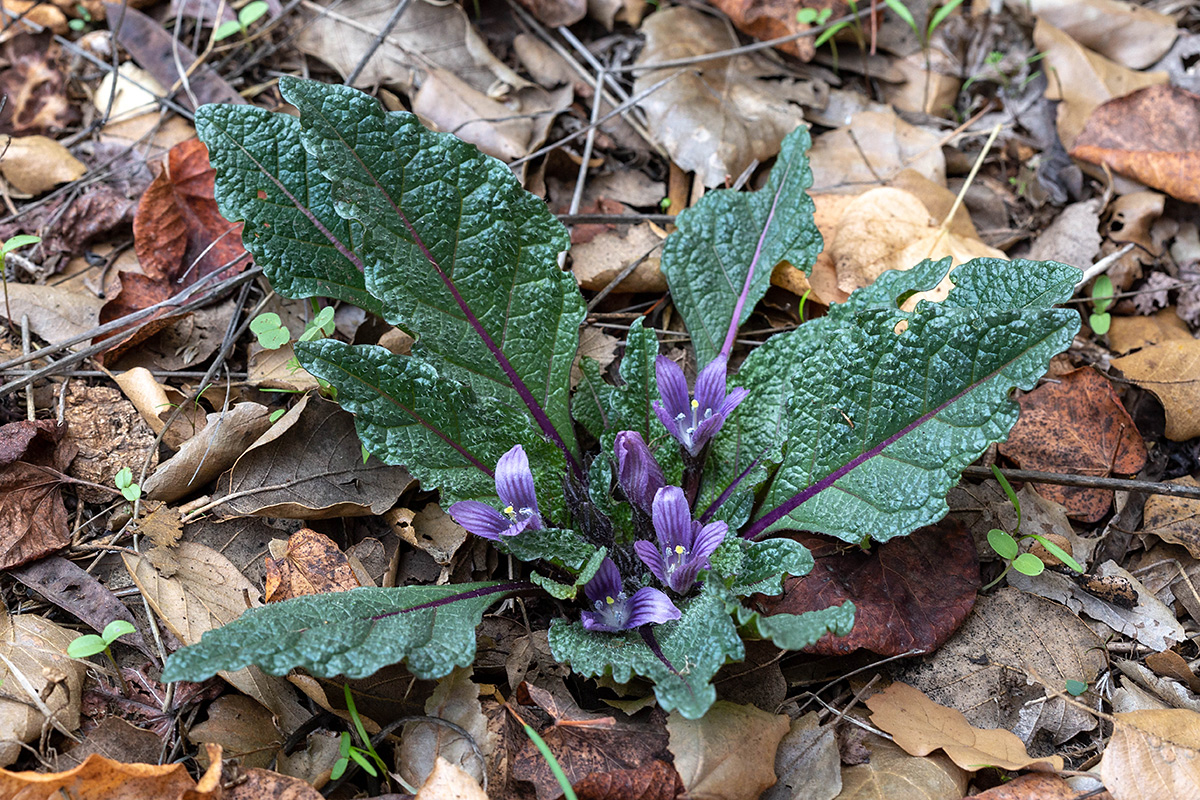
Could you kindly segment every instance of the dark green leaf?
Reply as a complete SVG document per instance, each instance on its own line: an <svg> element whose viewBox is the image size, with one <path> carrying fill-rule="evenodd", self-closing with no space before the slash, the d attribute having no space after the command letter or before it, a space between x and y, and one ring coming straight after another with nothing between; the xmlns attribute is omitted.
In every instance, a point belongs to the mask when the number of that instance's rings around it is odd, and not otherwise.
<svg viewBox="0 0 1200 800"><path fill-rule="evenodd" d="M806 547L790 539L778 538L752 543L741 539L740 543L744 550L744 557L730 587L731 591L738 597L758 593L775 596L783 591L783 577L808 575L814 564L814 559Z"/></svg>
<svg viewBox="0 0 1200 800"><path fill-rule="evenodd" d="M775 645L785 650L800 650L814 643L826 633L831 632L836 636L846 636L853 627L855 610L854 604L848 601L841 605L797 615L793 614L763 615L739 605L734 612L739 625L744 626L750 634L759 638L771 640Z"/></svg>

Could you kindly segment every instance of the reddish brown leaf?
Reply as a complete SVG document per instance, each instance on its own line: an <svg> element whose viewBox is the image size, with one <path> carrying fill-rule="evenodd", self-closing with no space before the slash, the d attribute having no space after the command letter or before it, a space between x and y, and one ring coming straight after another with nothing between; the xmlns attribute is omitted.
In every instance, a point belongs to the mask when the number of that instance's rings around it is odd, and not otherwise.
<svg viewBox="0 0 1200 800"><path fill-rule="evenodd" d="M1170 85L1163 84L1144 88L1100 105L1092 112L1071 153L1073 157L1096 164L1109 166L1113 171L1124 174L1187 202L1200 202L1200 96Z"/></svg>
<svg viewBox="0 0 1200 800"><path fill-rule="evenodd" d="M573 788L579 800L674 800L685 795L685 789L676 769L671 764L655 759L634 770L615 770L599 775L591 775L574 784Z"/></svg>
<svg viewBox="0 0 1200 800"><path fill-rule="evenodd" d="M31 234L41 236L43 240L38 246L43 255L42 268L55 270L70 257L80 254L88 243L115 230L132 225L136 203L106 184L98 184L91 187L82 195L49 203L11 222L0 224L0 240L19 234ZM64 212L62 202L69 202Z"/></svg>
<svg viewBox="0 0 1200 800"><path fill-rule="evenodd" d="M75 450L73 446L60 444L65 429L48 420L14 422L0 427L0 570L18 566L60 549L70 542L70 532L66 509L61 496L61 480L51 470L62 472L72 460Z"/></svg>
<svg viewBox="0 0 1200 800"><path fill-rule="evenodd" d="M38 34L24 34L5 41L1 57L9 66L0 73L0 96L6 97L8 102L0 113L0 132L18 135L39 134L51 134L78 123L80 119L79 110L69 102L65 94L65 71L60 67L61 49L48 33Z"/></svg>
<svg viewBox="0 0 1200 800"><path fill-rule="evenodd" d="M772 39L805 31L813 26L797 21L797 12L807 7L819 11L829 7L832 11L831 18L837 18L849 12L849 6L840 0L714 0L713 4L730 17L735 26L744 33L760 40ZM809 36L778 46L779 49L808 62L815 55L814 38Z"/></svg>
<svg viewBox="0 0 1200 800"><path fill-rule="evenodd" d="M154 180L139 202L133 225L136 251L143 274L127 273L122 276L122 291L104 306L100 314L100 322L105 323L168 299L207 275L220 270L224 278L244 270L251 262L241 242L242 223L230 223L220 215L214 197L215 172L208 161L207 147L196 139L180 143L170 150L165 168ZM120 346L125 349L162 328L161 321L156 327L143 328L135 338ZM155 316L160 320L168 313L164 309ZM113 358L119 350L108 355Z"/></svg>
<svg viewBox="0 0 1200 800"><path fill-rule="evenodd" d="M762 599L759 604L766 613L805 613L852 600L856 607L855 625L849 636L837 638L828 633L806 651L823 655L844 655L861 648L883 655L896 655L915 650L924 654L938 648L961 625L973 607L980 582L977 555L972 538L959 522L949 519L865 551L835 539L814 534L799 534L794 537L812 551L817 563L806 577L788 579L782 596Z"/></svg>
<svg viewBox="0 0 1200 800"><path fill-rule="evenodd" d="M1113 474L1129 475L1137 473L1145 463L1147 455L1142 437L1107 379L1089 366L1063 375L1057 382L1044 384L1019 398L1021 414L1006 443L1000 445L1000 453L1027 469L1097 476ZM1038 494L1064 505L1068 516L1095 523L1110 510L1113 498L1112 490L1072 487L1037 485Z"/></svg>

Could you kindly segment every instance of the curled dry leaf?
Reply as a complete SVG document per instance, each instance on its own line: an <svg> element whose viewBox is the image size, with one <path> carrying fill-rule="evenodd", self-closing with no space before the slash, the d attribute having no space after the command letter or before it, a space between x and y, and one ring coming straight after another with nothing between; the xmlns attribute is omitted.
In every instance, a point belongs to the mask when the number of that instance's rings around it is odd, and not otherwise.
<svg viewBox="0 0 1200 800"><path fill-rule="evenodd" d="M307 595L346 591L360 586L347 557L329 537L304 527L286 540L272 540L269 554L265 559L266 567L264 602L276 602Z"/></svg>
<svg viewBox="0 0 1200 800"><path fill-rule="evenodd" d="M1169 339L1162 343L1149 346L1127 356L1113 359L1111 363L1136 385L1153 393L1163 405L1166 417L1165 437L1173 441L1185 441L1200 435L1200 405L1196 401L1197 387L1200 383L1200 340L1189 338Z"/></svg>
<svg viewBox="0 0 1200 800"><path fill-rule="evenodd" d="M1034 767L1058 771L1064 767L1061 757L1033 758L1028 753L1023 742L1010 731L1001 729L981 729L972 726L960 712L937 703L915 688L897 681L883 691L870 697L865 703L872 713L871 722L893 736L894 742L911 755L924 756L940 748L963 770L976 771L991 766L1009 770L1018 770Z"/></svg>
<svg viewBox="0 0 1200 800"><path fill-rule="evenodd" d="M221 771L222 767L220 746L209 745L210 765L198 782L192 778L186 765L182 763L163 765L125 763L95 754L90 755L81 765L65 772L51 773L0 771L0 796L34 800L52 800L66 796L87 800L118 797L127 798L153 797L157 800L228 800L229 794L222 791Z"/></svg>
<svg viewBox="0 0 1200 800"><path fill-rule="evenodd" d="M1143 439L1108 379L1091 367L1085 367L1060 376L1056 382L1044 384L1019 398L1021 415L1005 443L1000 445L1000 452L1026 469L1093 475L1134 475L1145 465L1147 454ZM1069 516L1091 522L1099 521L1111 508L1114 493L1110 490L1038 484L1038 493L1063 505Z"/></svg>
<svg viewBox="0 0 1200 800"><path fill-rule="evenodd" d="M0 151L4 151L4 157L0 161L0 174L17 193L29 197L44 193L58 185L76 180L87 172L87 167L55 140L42 136L13 137L4 134L0 138Z"/></svg>
<svg viewBox="0 0 1200 800"><path fill-rule="evenodd" d="M1071 151L1071 156L1096 164L1101 164L1186 202L1200 202L1200 95L1168 85L1153 85L1108 101L1093 110Z"/></svg>
<svg viewBox="0 0 1200 800"><path fill-rule="evenodd" d="M753 800L776 782L775 759L778 745L790 728L788 716L768 713L752 706L735 705L726 701L717 701L702 718L688 721L673 711L666 725L670 734L670 748L675 757L675 764L689 797L699 800Z"/></svg>
<svg viewBox="0 0 1200 800"><path fill-rule="evenodd" d="M1152 495L1146 500L1143 523L1141 533L1156 535L1167 542L1184 546L1193 557L1200 559L1200 501L1162 495ZM1195 487L1199 485L1193 476L1188 475L1167 482L1169 483Z"/></svg>
<svg viewBox="0 0 1200 800"><path fill-rule="evenodd" d="M54 477L54 472L64 472L78 450L74 445L62 441L65 428L49 420L13 422L0 427L0 569L8 569L36 559L66 546L71 540L66 509L61 494L62 483Z"/></svg>
<svg viewBox="0 0 1200 800"><path fill-rule="evenodd" d="M306 781L270 770L255 768L250 768L240 772L241 782L229 789L225 790L221 800L262 800L262 798L278 798L278 800L324 800L324 796ZM461 800L474 800L469 795Z"/></svg>
<svg viewBox="0 0 1200 800"><path fill-rule="evenodd" d="M462 734L446 726L432 722L413 722L405 726L397 756L399 774L411 785L422 785L435 772L439 762L445 761L463 770L476 782L483 782L486 760L500 743L498 734L489 730L479 698L479 686L472 681L472 668L456 668L451 674L441 679L425 704L425 715L453 723L468 733L485 760L481 761L471 744Z"/></svg>
<svg viewBox="0 0 1200 800"><path fill-rule="evenodd" d="M837 19L850 11L849 5L841 0L803 0L799 2L781 2L777 0L714 0L714 5L727 15L739 30L755 39L767 40L803 32L813 28L813 24L799 21L797 12L802 9L810 8L817 13L828 8L831 18ZM814 36L806 36L778 46L780 50L805 61L811 60L815 53Z"/></svg>
<svg viewBox="0 0 1200 800"><path fill-rule="evenodd" d="M87 667L86 663L71 659L65 655L66 647L79 635L38 615L20 614L13 617L4 612L0 617L0 749L0 765L7 766L15 762L22 751L21 743L35 742L47 726L63 731L75 731L80 724L80 698ZM6 788L13 774L0 771L0 797L26 796Z"/></svg>
<svg viewBox="0 0 1200 800"><path fill-rule="evenodd" d="M1139 70L1151 66L1166 53L1181 32L1172 17L1138 4L1116 0L1030 0L1027 8L1039 19L1053 25L1082 45L1130 69Z"/></svg>
<svg viewBox="0 0 1200 800"><path fill-rule="evenodd" d="M1151 797L1179 800L1197 800L1200 796L1200 713L1183 709L1168 709L1115 714L1116 724L1099 766L1102 779L1115 800L1138 800Z"/></svg>
<svg viewBox="0 0 1200 800"><path fill-rule="evenodd" d="M783 137L803 123L803 112L797 103L814 103L816 96L810 85L779 78L779 68L757 53L708 61L682 71L663 69L640 73L634 84L635 95L678 72L670 82L639 102L649 118L649 128L680 168L695 172L704 186L713 187L735 178L756 159L762 161L778 154ZM647 41L635 64L644 67L678 58L700 56L737 47L738 41L721 20L685 6L657 11L646 18L641 29Z"/></svg>
<svg viewBox="0 0 1200 800"><path fill-rule="evenodd" d="M226 412L209 414L204 428L196 435L183 444L178 453L159 467L145 482L142 488L147 497L165 502L172 502L200 489L231 466L250 444L270 427L269 409L259 404L246 402L235 405Z"/></svg>

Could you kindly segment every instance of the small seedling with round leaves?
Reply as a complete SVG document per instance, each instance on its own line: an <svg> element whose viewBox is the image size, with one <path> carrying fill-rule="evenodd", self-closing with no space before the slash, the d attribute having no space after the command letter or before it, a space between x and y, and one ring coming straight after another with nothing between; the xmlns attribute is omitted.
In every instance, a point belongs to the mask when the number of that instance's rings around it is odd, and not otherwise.
<svg viewBox="0 0 1200 800"><path fill-rule="evenodd" d="M246 5L238 12L236 20L228 20L217 27L213 37L214 41L220 41L228 38L240 32L247 36L249 26L267 14L269 10L268 4L263 0L255 0Z"/></svg>
<svg viewBox="0 0 1200 800"><path fill-rule="evenodd" d="M257 337L259 343L264 349L275 350L285 346L290 340L291 336L287 328L282 325L282 321L279 315L271 312L258 315L251 322L249 328Z"/></svg>
<svg viewBox="0 0 1200 800"><path fill-rule="evenodd" d="M1111 279L1106 275L1100 275L1092 285L1092 294L1093 312L1089 317L1089 325L1097 336L1105 335L1109 330L1111 322L1111 315L1107 312L1113 301L1113 285Z"/></svg>
<svg viewBox="0 0 1200 800"><path fill-rule="evenodd" d="M1085 693L1088 687L1087 683L1083 681L1073 680L1067 680L1065 684L1065 688L1068 693L1075 697L1077 697Z"/></svg>
<svg viewBox="0 0 1200 800"><path fill-rule="evenodd" d="M135 627L126 620L117 619L107 624L100 635L92 634L83 635L73 640L67 647L67 655L72 658L87 658L102 653L107 657L121 683L124 694L128 694L128 687L116 663L111 651L111 644L122 636L135 632Z"/></svg>
<svg viewBox="0 0 1200 800"><path fill-rule="evenodd" d="M307 323L305 330L299 337L299 341L306 342L312 341L318 338L331 336L335 332L334 309L330 306L325 306L314 319Z"/></svg>
<svg viewBox="0 0 1200 800"><path fill-rule="evenodd" d="M997 584L1012 569L1029 576L1037 576L1045 570L1045 563L1033 553L1020 553L1019 539L1012 534L1018 535L1021 521L1021 512L1019 498L1007 479L996 466L992 465L991 470L1014 508L1016 515L1016 521L1013 534L998 529L989 530L987 540L993 551L1008 563L1002 573L980 590L986 590ZM1022 541L1028 539L1036 540L1052 555L1064 564L1077 572L1082 573L1084 569L1075 559L1059 546L1045 537L1037 534L1025 534L1018 537Z"/></svg>
<svg viewBox="0 0 1200 800"><path fill-rule="evenodd" d="M135 502L141 498L142 491L139 484L133 482L132 470L128 467L123 467L114 477L114 484L121 493L124 498L130 502Z"/></svg>

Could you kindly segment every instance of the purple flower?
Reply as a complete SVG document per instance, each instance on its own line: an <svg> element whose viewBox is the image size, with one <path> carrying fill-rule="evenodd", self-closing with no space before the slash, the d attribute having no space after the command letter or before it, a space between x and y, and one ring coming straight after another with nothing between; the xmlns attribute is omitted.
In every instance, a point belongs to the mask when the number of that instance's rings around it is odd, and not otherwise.
<svg viewBox="0 0 1200 800"><path fill-rule="evenodd" d="M456 522L475 535L495 541L503 536L514 536L527 529L541 529L543 525L539 512L535 495L534 481L527 456L521 445L516 445L501 457L496 465L495 476L496 493L505 507L502 512L485 503L471 500L457 502L450 507L449 512Z"/></svg>
<svg viewBox="0 0 1200 800"><path fill-rule="evenodd" d="M658 541L658 548L646 540L633 543L636 553L658 580L677 593L683 594L691 589L700 570L710 568L709 557L724 540L729 527L723 522L715 522L705 525L693 520L683 491L677 487L670 486L659 490L654 498L652 519Z"/></svg>
<svg viewBox="0 0 1200 800"><path fill-rule="evenodd" d="M595 611L582 611L581 620L585 629L597 631L614 632L635 628L650 623L661 623L680 618L681 612L662 591L649 587L640 588L631 596L627 597L624 591L619 570L611 559L605 558L596 574L583 588Z"/></svg>
<svg viewBox="0 0 1200 800"><path fill-rule="evenodd" d="M653 500L657 491L665 485L662 471L640 434L633 431L623 431L617 434L615 441L615 450L617 462L618 482L628 501L649 516L651 513Z"/></svg>
<svg viewBox="0 0 1200 800"><path fill-rule="evenodd" d="M748 396L748 390L739 386L726 394L726 358L718 356L703 369L697 377L694 399L690 399L686 379L681 368L663 355L656 358L656 374L661 400L654 403L654 409L659 419L671 434L694 457L720 429L728 415Z"/></svg>

